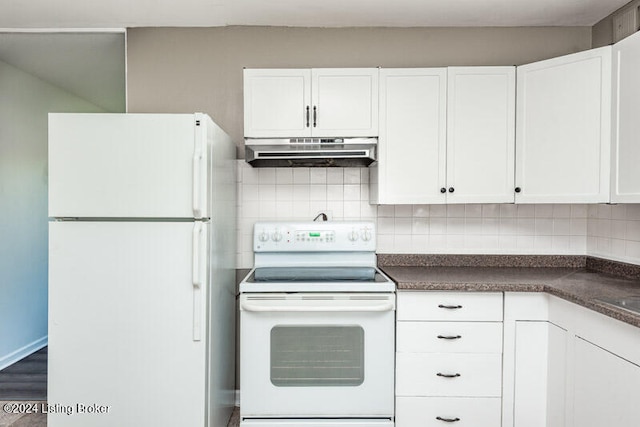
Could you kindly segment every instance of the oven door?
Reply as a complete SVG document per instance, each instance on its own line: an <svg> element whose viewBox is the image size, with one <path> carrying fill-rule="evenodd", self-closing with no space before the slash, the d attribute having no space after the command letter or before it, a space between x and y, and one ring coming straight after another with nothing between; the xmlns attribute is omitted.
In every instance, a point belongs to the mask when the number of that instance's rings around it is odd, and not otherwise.
<svg viewBox="0 0 640 427"><path fill-rule="evenodd" d="M242 294L240 298L241 322L241 418L392 418L394 413L394 341L395 295L391 293L363 294Z"/></svg>

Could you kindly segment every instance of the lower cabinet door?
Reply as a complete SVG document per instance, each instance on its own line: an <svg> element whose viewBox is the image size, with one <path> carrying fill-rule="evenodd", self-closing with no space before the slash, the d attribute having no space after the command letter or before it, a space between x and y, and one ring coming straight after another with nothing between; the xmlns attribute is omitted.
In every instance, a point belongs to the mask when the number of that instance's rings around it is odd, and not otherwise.
<svg viewBox="0 0 640 427"><path fill-rule="evenodd" d="M395 427L442 427L446 426L465 427L501 427L501 398L464 398L454 397L450 398L434 397L397 397L396 402L396 420Z"/></svg>
<svg viewBox="0 0 640 427"><path fill-rule="evenodd" d="M378 420L372 419L368 420L358 419L326 419L322 420L310 419L276 419L272 420L266 419L258 419L256 420L244 420L240 422L240 427L394 427L393 421L389 420Z"/></svg>

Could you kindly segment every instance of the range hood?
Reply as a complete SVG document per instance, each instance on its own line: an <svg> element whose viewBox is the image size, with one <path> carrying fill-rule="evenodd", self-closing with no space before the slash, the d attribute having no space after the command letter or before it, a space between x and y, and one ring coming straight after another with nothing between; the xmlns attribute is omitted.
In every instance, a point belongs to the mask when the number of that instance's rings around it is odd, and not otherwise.
<svg viewBox="0 0 640 427"><path fill-rule="evenodd" d="M255 167L366 167L377 160L377 138L298 138L276 139L266 139L246 138L245 143L245 158L248 163Z"/></svg>

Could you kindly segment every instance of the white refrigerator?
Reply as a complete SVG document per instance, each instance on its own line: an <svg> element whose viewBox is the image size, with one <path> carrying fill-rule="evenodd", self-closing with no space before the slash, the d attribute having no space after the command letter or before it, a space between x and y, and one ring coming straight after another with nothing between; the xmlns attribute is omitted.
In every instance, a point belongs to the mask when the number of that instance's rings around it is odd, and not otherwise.
<svg viewBox="0 0 640 427"><path fill-rule="evenodd" d="M204 114L49 114L49 300L48 427L226 427L235 401L235 194L235 148L229 137Z"/></svg>

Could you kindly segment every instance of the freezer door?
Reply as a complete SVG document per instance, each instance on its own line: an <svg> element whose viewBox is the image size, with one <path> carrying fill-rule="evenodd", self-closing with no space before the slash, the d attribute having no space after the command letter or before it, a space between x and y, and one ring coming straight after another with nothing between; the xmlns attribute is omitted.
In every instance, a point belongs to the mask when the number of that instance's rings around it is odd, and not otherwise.
<svg viewBox="0 0 640 427"><path fill-rule="evenodd" d="M210 120L207 116L192 114L49 114L49 217L130 218L208 218L207 206L209 155L205 128Z"/></svg>
<svg viewBox="0 0 640 427"><path fill-rule="evenodd" d="M51 222L50 226L49 291L49 353L48 402L72 408L73 413L55 412L48 415L48 427L146 427L205 426L208 387L207 380L207 305L208 283L206 247L207 224L183 222Z"/></svg>

